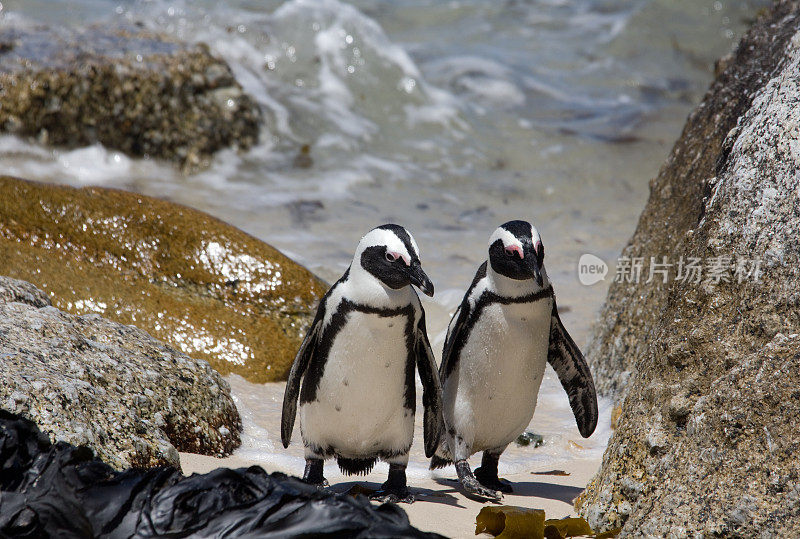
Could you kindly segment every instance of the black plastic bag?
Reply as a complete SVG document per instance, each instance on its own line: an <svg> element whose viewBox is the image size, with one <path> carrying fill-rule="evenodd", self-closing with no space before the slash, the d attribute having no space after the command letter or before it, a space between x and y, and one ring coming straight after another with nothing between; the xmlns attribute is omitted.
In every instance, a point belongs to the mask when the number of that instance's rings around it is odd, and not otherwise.
<svg viewBox="0 0 800 539"><path fill-rule="evenodd" d="M357 537L384 538L395 537L432 538L441 536L412 528L404 511L389 503L374 508L367 499L323 491L280 473L267 474L261 467L216 470L207 474L185 477L175 468L133 469L119 473L93 456L91 450L60 442L52 445L33 423L0 409L0 534L4 537L194 537Z"/></svg>

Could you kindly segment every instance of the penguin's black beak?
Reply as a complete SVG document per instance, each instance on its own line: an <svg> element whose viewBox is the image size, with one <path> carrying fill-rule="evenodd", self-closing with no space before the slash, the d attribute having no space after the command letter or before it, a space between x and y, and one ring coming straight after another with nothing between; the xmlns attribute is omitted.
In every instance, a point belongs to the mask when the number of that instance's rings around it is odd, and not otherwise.
<svg viewBox="0 0 800 539"><path fill-rule="evenodd" d="M543 286L543 278L537 261L535 256L527 256L525 259L525 264L527 265L530 272L536 280L537 284L541 287Z"/></svg>
<svg viewBox="0 0 800 539"><path fill-rule="evenodd" d="M434 294L434 286L432 282L421 268L421 264L418 262L414 262L408 269L408 273L410 282L421 290L425 294L432 297Z"/></svg>

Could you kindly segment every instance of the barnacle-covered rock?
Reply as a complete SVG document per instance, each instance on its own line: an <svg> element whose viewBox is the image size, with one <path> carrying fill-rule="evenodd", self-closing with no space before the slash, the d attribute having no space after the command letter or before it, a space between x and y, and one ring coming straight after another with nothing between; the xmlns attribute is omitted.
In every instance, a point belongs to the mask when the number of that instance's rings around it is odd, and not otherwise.
<svg viewBox="0 0 800 539"><path fill-rule="evenodd" d="M44 144L75 147L98 143L136 157L146 156L166 159L188 168L205 165L213 152L226 147L248 148L257 141L261 119L260 109L235 80L228 65L211 54L206 46L181 43L164 36L135 29L90 27L80 30L6 22L0 28L0 131L33 138Z"/></svg>

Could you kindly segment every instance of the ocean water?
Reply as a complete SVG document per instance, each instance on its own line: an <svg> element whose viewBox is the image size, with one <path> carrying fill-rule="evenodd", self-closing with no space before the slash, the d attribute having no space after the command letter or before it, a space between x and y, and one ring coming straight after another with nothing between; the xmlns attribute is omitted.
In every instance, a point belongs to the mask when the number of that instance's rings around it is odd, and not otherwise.
<svg viewBox="0 0 800 539"><path fill-rule="evenodd" d="M368 230L387 221L405 225L418 240L425 269L436 285L436 298L424 301L432 344L439 355L447 322L486 253L487 239L496 226L510 219L530 219L541 232L547 249L546 267L557 293L564 323L580 346L584 346L613 274L593 286L582 286L576 277L579 255L589 252L612 264L629 237L648 194L648 181L655 176L692 107L699 101L711 79L714 60L729 51L767 0L369 0L211 1L3 0L0 23L17 20L64 25L135 23L191 41L202 41L230 64L238 81L265 111L259 144L247 152L221 151L207 169L187 176L157 160L131 158L98 145L74 149L53 149L10 136L0 136L0 173L75 185L106 185L169 199L204 210L272 244L328 280L333 282L347 267L358 239ZM610 402L601 401L602 421L592 439L581 440L557 377L548 369L531 429L546 436L543 448L512 448L500 464L506 474L568 458L600 458L609 434ZM281 384L257 386L233 376L230 381L245 423L244 444L239 453L254 461L302 470L302 453L297 442L285 452L278 440ZM411 474L426 474L424 461L414 458Z"/></svg>

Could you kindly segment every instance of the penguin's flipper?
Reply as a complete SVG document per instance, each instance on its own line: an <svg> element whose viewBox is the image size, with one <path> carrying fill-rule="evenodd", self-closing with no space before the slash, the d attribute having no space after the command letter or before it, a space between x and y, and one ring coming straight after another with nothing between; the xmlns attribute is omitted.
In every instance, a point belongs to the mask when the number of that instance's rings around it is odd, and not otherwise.
<svg viewBox="0 0 800 539"><path fill-rule="evenodd" d="M281 422L281 439L284 447L288 449L296 416L298 397L303 376L315 351L324 316L324 299L320 303L315 319L300 347L290 370L286 385L283 402Z"/></svg>
<svg viewBox="0 0 800 539"><path fill-rule="evenodd" d="M559 317L556 304L555 297L553 297L549 346L548 351L548 361L555 371L567 395L580 432L583 437L589 437L595 430L598 419L598 408L596 392L592 377L588 366L582 354L564 327Z"/></svg>
<svg viewBox="0 0 800 539"><path fill-rule="evenodd" d="M461 304L454 314L449 325L445 341L439 373L441 383L443 384L450 374L455 370L460 357L460 352L466 341L471 318L474 314L470 303L470 299L479 282L487 276L487 262L483 262L479 267L470 286L467 290Z"/></svg>
<svg viewBox="0 0 800 539"><path fill-rule="evenodd" d="M423 389L424 421L424 439L425 453L428 458L433 456L439 444L443 425L442 404L442 390L433 353L431 349L426 330L425 315L423 310L416 331L416 362Z"/></svg>
<svg viewBox="0 0 800 539"><path fill-rule="evenodd" d="M466 310L462 303L455 312L449 326L442 354L442 360L439 369L439 377L442 384L456 367L458 360L458 355L455 351L454 343L459 340L466 326Z"/></svg>

